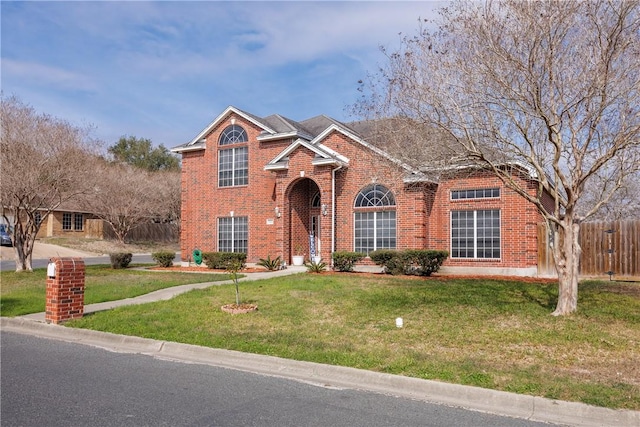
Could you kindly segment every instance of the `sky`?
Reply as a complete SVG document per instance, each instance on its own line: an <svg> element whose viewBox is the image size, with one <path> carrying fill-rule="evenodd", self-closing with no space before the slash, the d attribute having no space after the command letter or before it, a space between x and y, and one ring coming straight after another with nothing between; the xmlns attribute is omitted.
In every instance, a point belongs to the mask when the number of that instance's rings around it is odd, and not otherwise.
<svg viewBox="0 0 640 427"><path fill-rule="evenodd" d="M116 1L24 2L2 1L0 5L1 29L1 52L0 79L3 96L15 96L36 110L68 121L79 127L93 127L91 136L111 147L122 135L146 138L170 148L191 140L230 105L261 117L277 114L299 121L322 114L347 122L355 120L350 108L359 97L358 82L386 63L381 46L393 51L399 48L401 37L417 35L420 19L435 18L436 9L446 4L427 1L396 2L392 1L250 2L195 1L191 2L159 1Z"/></svg>

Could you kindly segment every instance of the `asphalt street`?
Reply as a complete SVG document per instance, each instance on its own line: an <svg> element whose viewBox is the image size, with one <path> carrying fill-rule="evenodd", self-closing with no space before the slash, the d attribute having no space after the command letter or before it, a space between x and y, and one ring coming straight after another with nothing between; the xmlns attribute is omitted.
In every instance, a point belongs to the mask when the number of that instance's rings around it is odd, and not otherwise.
<svg viewBox="0 0 640 427"><path fill-rule="evenodd" d="M71 249L59 246L36 242L34 249L32 263L32 268L42 268L46 267L51 257L79 257L83 259L86 265L109 264L110 262L109 256L105 255L100 255ZM15 265L14 248L4 246L0 248L0 271L11 271L15 270ZM154 263L150 254L133 254L132 263ZM175 262L179 262L181 254L177 252Z"/></svg>
<svg viewBox="0 0 640 427"><path fill-rule="evenodd" d="M121 354L79 344L69 343L8 332L1 335L2 359L1 417L3 426L147 426L325 426L374 427L379 426L542 427L548 424L494 415L388 395L338 387L333 387L199 364L180 363L138 354Z"/></svg>

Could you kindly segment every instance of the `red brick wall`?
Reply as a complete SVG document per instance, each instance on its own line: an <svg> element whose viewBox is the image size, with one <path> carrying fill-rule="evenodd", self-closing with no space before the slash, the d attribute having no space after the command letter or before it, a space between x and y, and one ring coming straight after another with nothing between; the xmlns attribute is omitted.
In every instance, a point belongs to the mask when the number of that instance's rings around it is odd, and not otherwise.
<svg viewBox="0 0 640 427"><path fill-rule="evenodd" d="M514 191L506 188L498 178L487 172L479 172L472 174L466 174L446 179L441 181L436 192L432 212L429 223L429 231L430 237L428 246L434 249L451 250L450 232L450 211L458 210L499 209L501 224L501 258L497 260L448 259L444 264L445 266L468 267L486 267L515 268L534 267L537 263L537 224L541 221L541 217L534 205L528 202ZM450 194L452 190L460 190L490 188L500 187L500 198L461 200L451 200ZM536 188L529 183L529 190L531 194L535 194Z"/></svg>
<svg viewBox="0 0 640 427"><path fill-rule="evenodd" d="M187 260L195 247L205 252L217 250L217 218L229 216L232 210L235 216L247 216L249 225L248 262L256 262L261 258L282 256L288 263L296 245L302 245L308 253L309 215L319 215L319 208L310 208L311 197L318 191L328 214L320 217L321 225L322 258L329 261L331 249L332 166L312 166L315 153L302 146L290 153L288 170L273 172L263 170L264 166L286 148L293 140L258 142L256 138L262 129L232 113L207 135L206 150L183 153L182 192L182 224L181 247L183 260ZM335 250L354 250L354 199L362 188L375 182L392 190L396 200L397 249L422 248L450 250L450 210L500 208L501 216L501 258L497 260L447 260L445 265L518 268L535 266L537 258L536 225L541 220L537 210L514 192L505 188L499 180L488 173L466 174L442 180L440 184L405 184L402 179L407 172L389 160L337 131L320 142L349 159L349 166L336 172L335 221ZM249 182L247 186L219 188L217 174L218 139L221 131L230 124L232 118L247 131L249 142ZM501 187L500 199L450 201L450 190ZM280 212L280 218L275 215L276 206Z"/></svg>
<svg viewBox="0 0 640 427"><path fill-rule="evenodd" d="M335 132L322 143L350 159L348 167L337 172L336 195L336 251L352 251L354 247L354 207L355 199L359 191L368 185L375 183L383 185L393 192L396 203L397 239L397 248L423 248L426 241L427 205L427 197L423 191L419 191L414 187L407 187L403 182L403 178L406 172L382 156L364 147L360 144L339 133Z"/></svg>
<svg viewBox="0 0 640 427"><path fill-rule="evenodd" d="M46 278L46 295L45 322L57 324L69 319L80 318L84 315L85 263L81 258L51 258L56 267L56 271L55 276Z"/></svg>
<svg viewBox="0 0 640 427"><path fill-rule="evenodd" d="M264 165L290 144L290 140L266 142L258 142L256 139L262 129L232 113L206 136L206 150L183 153L182 168L181 254L185 262L196 247L204 252L217 251L217 218L228 217L233 210L235 217L248 216L250 246L248 256L248 262L254 262L263 257L277 252L277 241L275 237L278 221L275 217L276 197L275 174L263 170ZM218 187L218 142L220 134L231 123L231 119L236 119L236 124L244 128L248 136L249 185L244 186ZM274 219L274 225L266 225L267 219ZM235 145L227 145L223 148L230 148Z"/></svg>

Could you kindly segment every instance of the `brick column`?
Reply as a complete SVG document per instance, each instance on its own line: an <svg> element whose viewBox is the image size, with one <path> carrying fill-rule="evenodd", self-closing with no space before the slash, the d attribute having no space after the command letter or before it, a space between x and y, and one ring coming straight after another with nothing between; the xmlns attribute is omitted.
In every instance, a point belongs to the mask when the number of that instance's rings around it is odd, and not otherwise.
<svg viewBox="0 0 640 427"><path fill-rule="evenodd" d="M52 277L50 269L48 267L46 283L46 303L45 322L57 324L69 319L80 318L84 315L85 263L81 258L51 258L50 263L55 264L55 273Z"/></svg>

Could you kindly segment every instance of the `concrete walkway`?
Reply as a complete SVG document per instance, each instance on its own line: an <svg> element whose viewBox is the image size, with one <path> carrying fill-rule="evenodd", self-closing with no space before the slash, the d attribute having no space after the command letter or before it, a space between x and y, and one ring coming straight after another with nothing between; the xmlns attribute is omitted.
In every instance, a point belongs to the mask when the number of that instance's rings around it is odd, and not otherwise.
<svg viewBox="0 0 640 427"><path fill-rule="evenodd" d="M323 387L357 389L506 416L561 425L594 427L609 426L640 426L640 411L614 410L578 403L553 400L544 398L394 375L349 368L211 348L73 328L45 323L43 312L14 318L0 317L1 330L93 346L121 353L143 354L158 358L190 363L197 363L285 378L314 384ZM134 298L85 306L85 314L117 307L171 299L175 296L191 290L232 283L232 281L224 281L178 286L157 291ZM260 273L247 273L241 281L257 280L304 272L306 267L290 267L286 270Z"/></svg>
<svg viewBox="0 0 640 427"><path fill-rule="evenodd" d="M210 282L182 285L158 290L150 293L127 299L84 305L84 314L87 314L111 309L124 306L142 304L151 302L169 300L176 296L195 289L204 289L213 286L232 284L232 280ZM251 281L277 277L306 272L306 267L290 266L284 270L270 271L251 273L240 273L246 276L241 278L240 277L239 282ZM45 312L23 315L22 318L39 322L45 322ZM203 273L211 271L203 269ZM195 275L199 273L191 273Z"/></svg>

